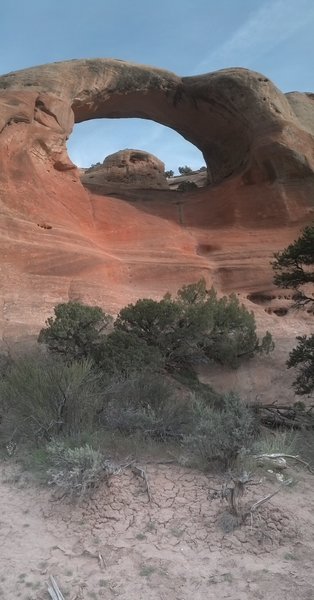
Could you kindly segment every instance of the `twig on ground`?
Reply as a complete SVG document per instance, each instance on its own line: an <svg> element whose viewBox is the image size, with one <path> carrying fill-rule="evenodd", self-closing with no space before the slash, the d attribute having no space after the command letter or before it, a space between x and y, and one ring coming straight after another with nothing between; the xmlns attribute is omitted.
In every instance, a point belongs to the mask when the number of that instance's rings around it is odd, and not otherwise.
<svg viewBox="0 0 314 600"><path fill-rule="evenodd" d="M50 584L52 584L48 586L48 592L52 600L65 600L63 595L60 590L56 581L53 576L50 576Z"/></svg>
<svg viewBox="0 0 314 600"><path fill-rule="evenodd" d="M150 488L148 480L147 475L144 469L140 467L134 466L132 468L133 473L143 479L145 483L145 490L147 494L149 502L151 502L151 497Z"/></svg>
<svg viewBox="0 0 314 600"><path fill-rule="evenodd" d="M246 513L243 514L243 523L250 514L252 518L253 513L261 506L272 498L281 491L282 487L290 485L292 483L292 479L291 479L284 482L281 487L276 490L270 494L259 500L254 503L253 504Z"/></svg>
<svg viewBox="0 0 314 600"><path fill-rule="evenodd" d="M106 567L104 559L101 553L99 551L98 553L98 558L100 567L102 570Z"/></svg>

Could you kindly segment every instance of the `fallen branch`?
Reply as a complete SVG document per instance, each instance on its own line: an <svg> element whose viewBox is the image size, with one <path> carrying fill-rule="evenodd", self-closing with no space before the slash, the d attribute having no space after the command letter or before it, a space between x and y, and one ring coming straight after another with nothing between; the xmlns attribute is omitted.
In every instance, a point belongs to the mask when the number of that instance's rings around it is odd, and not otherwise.
<svg viewBox="0 0 314 600"><path fill-rule="evenodd" d="M263 498L255 502L245 514L243 514L243 522L246 520L248 516L253 514L257 509L268 501L281 491L282 487L290 485L292 483L292 479L291 479L284 482L281 487L276 490L270 494L269 494Z"/></svg>
<svg viewBox="0 0 314 600"><path fill-rule="evenodd" d="M104 559L101 553L99 551L98 554L98 558L99 564L101 569L104 570L105 566L106 566L105 563Z"/></svg>
<svg viewBox="0 0 314 600"><path fill-rule="evenodd" d="M256 459L262 459L264 458L269 459L273 459L275 460L281 458L288 459L292 459L302 464L307 467L310 472L314 474L314 471L310 464L302 459L297 455L293 455L281 453L273 453L271 454L266 454L254 455L253 457Z"/></svg>
<svg viewBox="0 0 314 600"><path fill-rule="evenodd" d="M248 473L244 472L241 477L236 478L232 477L232 487L227 485L223 486L222 492L221 496L228 502L231 514L235 515L238 521L238 525L243 524L249 515L252 517L253 513L260 507L281 491L282 487L290 485L292 483L292 479L285 481L278 489L252 504L251 507L245 510L241 503L247 485L257 485L263 481L255 482Z"/></svg>
<svg viewBox="0 0 314 600"><path fill-rule="evenodd" d="M145 491L147 494L149 502L151 502L151 499L150 488L148 480L147 475L144 469L140 467L134 466L132 468L133 473L143 479L145 483Z"/></svg>
<svg viewBox="0 0 314 600"><path fill-rule="evenodd" d="M48 592L52 600L65 600L63 595L60 590L56 581L53 576L50 576L50 584L52 584L48 586Z"/></svg>
<svg viewBox="0 0 314 600"><path fill-rule="evenodd" d="M252 407L258 416L261 423L267 427L272 428L284 427L290 429L314 429L313 406L312 406L307 409L301 409L297 406L281 405L269 404L265 405L261 404L257 404Z"/></svg>

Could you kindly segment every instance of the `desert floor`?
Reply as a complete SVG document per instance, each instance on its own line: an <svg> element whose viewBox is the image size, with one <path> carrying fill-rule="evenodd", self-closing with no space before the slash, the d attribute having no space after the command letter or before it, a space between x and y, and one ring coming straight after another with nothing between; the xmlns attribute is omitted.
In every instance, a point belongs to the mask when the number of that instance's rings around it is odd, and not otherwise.
<svg viewBox="0 0 314 600"><path fill-rule="evenodd" d="M121 598L125 600L174 600L230 598L234 600L258 599L295 600L312 600L314 596L314 514L313 475L299 467L291 472L294 484L284 488L249 518L244 526L233 530L226 503L221 499L222 476L201 473L175 464L142 463L150 486L130 468L123 469L95 491L92 497L78 505L56 497L52 490L37 485L8 458L2 461L0 475L0 518L1 554L0 597L5 599L42 600L49 598L47 587L51 574L55 577L66 600ZM278 488L279 482L267 476L261 485L251 487L244 499L244 504L249 505Z"/></svg>

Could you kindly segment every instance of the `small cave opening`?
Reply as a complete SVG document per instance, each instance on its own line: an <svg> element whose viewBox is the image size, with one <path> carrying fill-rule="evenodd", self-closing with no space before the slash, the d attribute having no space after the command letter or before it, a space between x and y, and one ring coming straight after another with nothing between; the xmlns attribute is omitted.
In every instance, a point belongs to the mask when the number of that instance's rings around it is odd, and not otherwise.
<svg viewBox="0 0 314 600"><path fill-rule="evenodd" d="M263 305L268 303L277 298L276 297L275 295L264 292L255 292L247 295L247 299L254 303L255 304L259 305Z"/></svg>
<svg viewBox="0 0 314 600"><path fill-rule="evenodd" d="M288 314L288 309L283 307L281 307L273 309L273 313L280 317L285 316Z"/></svg>
<svg viewBox="0 0 314 600"><path fill-rule="evenodd" d="M220 249L218 245L203 243L202 245L202 243L197 246L197 254L201 256L208 256L214 252Z"/></svg>

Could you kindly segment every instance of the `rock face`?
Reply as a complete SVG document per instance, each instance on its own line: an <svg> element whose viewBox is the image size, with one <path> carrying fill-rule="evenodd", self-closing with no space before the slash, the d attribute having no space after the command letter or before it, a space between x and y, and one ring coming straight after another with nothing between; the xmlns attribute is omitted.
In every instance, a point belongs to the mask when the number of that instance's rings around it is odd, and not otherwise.
<svg viewBox="0 0 314 600"><path fill-rule="evenodd" d="M87 169L81 179L83 183L103 185L109 184L109 187L116 187L120 189L126 186L127 189L133 188L136 189L169 189L165 174L165 164L153 155L147 152L140 150L125 149L115 153L106 157L102 164L93 168Z"/></svg>
<svg viewBox="0 0 314 600"><path fill-rule="evenodd" d="M273 291L272 274L269 262L273 252L287 245L313 216L314 168L314 95L293 93L285 96L263 75L243 69L228 69L196 77L179 77L169 72L115 60L98 59L62 62L28 69L0 77L0 276L0 331L4 341L37 332L57 302L73 298L100 304L112 311L142 295L158 296L203 276L222 291L236 290L244 295L264 297ZM102 184L83 186L78 171L67 155L66 142L75 123L99 117L137 117L151 119L173 128L202 151L207 165L210 186L188 193L159 190L136 190L108 196Z"/></svg>

